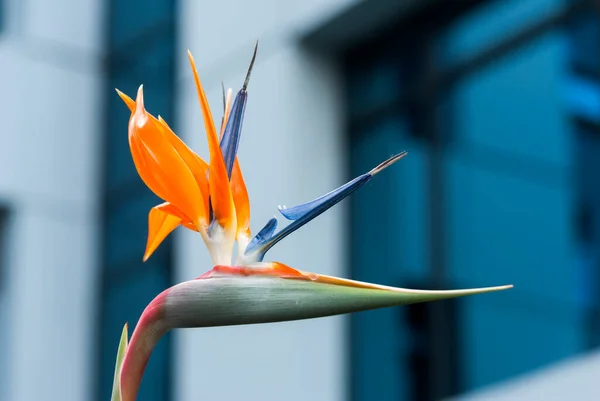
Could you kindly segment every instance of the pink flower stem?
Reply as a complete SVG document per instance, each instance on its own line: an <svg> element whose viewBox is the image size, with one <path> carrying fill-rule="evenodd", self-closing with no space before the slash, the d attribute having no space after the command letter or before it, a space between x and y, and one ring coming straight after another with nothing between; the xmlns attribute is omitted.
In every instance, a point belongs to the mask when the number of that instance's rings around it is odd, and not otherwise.
<svg viewBox="0 0 600 401"><path fill-rule="evenodd" d="M166 290L155 298L146 308L139 319L127 348L122 365L120 377L122 398L121 401L135 401L146 365L154 348L162 336L170 329L167 325L164 318L164 304L168 290Z"/></svg>

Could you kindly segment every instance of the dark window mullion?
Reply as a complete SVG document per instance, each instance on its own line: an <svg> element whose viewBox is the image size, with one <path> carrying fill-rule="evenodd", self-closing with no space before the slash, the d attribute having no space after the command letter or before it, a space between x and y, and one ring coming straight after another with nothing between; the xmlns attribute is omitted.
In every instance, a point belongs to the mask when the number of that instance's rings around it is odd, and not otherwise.
<svg viewBox="0 0 600 401"><path fill-rule="evenodd" d="M600 286L597 282L600 278L600 255L598 251L600 244L600 194L595 189L600 178L598 166L600 145L600 8L596 1L593 11L575 16L567 26L571 49L570 67L573 78L569 84L577 86L577 97L573 96L570 110L578 153L575 159L575 169L577 173L577 205L573 213L575 230L577 234L577 248L579 259L578 267L582 287L579 291L585 323L584 345L591 349L600 345Z"/></svg>
<svg viewBox="0 0 600 401"><path fill-rule="evenodd" d="M121 330L125 321L129 323L130 335L146 304L171 284L173 279L172 238L167 238L146 263L142 262L148 231L148 213L150 208L162 202L144 185L133 164L128 144L127 129L130 112L113 90L117 87L134 98L139 84L145 85L145 102L148 110L153 114L162 116L174 127L175 97L176 2L169 0L146 2L135 0L124 2L112 0L108 2L105 71L105 96L104 177L102 189L101 275L99 305L98 342L98 370L94 376L98 384L96 400L101 401L110 399L116 351ZM159 343L148 364L138 398L150 401L169 400L171 395L171 336L167 335Z"/></svg>

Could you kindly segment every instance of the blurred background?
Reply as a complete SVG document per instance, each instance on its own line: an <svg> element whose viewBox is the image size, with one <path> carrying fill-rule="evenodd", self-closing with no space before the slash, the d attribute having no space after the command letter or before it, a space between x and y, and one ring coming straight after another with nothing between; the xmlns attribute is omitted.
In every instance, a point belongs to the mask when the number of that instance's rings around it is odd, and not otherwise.
<svg viewBox="0 0 600 401"><path fill-rule="evenodd" d="M255 233L281 204L294 205L320 196L405 148L410 154L351 197L278 245L267 257L301 269L401 287L432 289L515 284L509 292L299 322L178 331L164 337L149 362L138 399L145 401L239 400L336 401L598 400L600 370L600 91L600 6L597 1L551 0L306 0L302 1L84 0L1 0L0 5L0 64L2 136L0 155L0 401L109 401L116 350L123 323L129 322L130 334L145 305L169 285L201 275L212 267L199 235L180 228L143 264L148 209L160 202L143 184L133 166L127 140L128 110L113 90L117 88L132 96L143 83L148 111L161 115L192 148L207 157L202 120L185 50L192 50L217 121L221 115L221 83L239 90L256 40L261 41L251 84L239 155L252 203L252 226Z"/></svg>

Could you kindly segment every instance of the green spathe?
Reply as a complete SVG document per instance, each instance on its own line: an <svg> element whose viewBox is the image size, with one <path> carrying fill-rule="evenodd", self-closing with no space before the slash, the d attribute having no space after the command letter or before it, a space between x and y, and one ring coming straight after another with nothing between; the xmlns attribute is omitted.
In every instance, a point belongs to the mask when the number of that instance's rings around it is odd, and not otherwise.
<svg viewBox="0 0 600 401"><path fill-rule="evenodd" d="M505 286L443 291L417 290L391 287L298 271L281 264L261 264L253 268L218 266L200 278L175 285L158 295L144 310L128 344L126 328L122 336L117 359L112 401L134 401L148 358L161 337L170 330L178 328L193 328L268 323L325 317L386 307L433 301L497 291L508 289L511 285Z"/></svg>
<svg viewBox="0 0 600 401"><path fill-rule="evenodd" d="M111 401L121 401L120 377L120 373L123 360L124 359L128 343L128 326L126 323L123 328L121 336L117 353L114 376L113 387L112 392Z"/></svg>
<svg viewBox="0 0 600 401"><path fill-rule="evenodd" d="M503 286L460 290L440 291L415 290L382 286L335 278L337 284L307 280L269 276L246 276L224 275L184 282L171 288L165 298L165 324L169 328L205 327L264 323L316 318L400 305L439 300L497 291L513 287Z"/></svg>

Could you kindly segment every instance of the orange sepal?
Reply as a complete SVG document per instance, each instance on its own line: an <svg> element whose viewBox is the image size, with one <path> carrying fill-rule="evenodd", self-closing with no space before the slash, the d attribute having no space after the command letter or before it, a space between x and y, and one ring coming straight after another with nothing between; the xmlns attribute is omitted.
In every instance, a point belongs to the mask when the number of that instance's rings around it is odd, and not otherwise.
<svg viewBox="0 0 600 401"><path fill-rule="evenodd" d="M158 178L150 173L145 173L146 171L150 171L154 163L148 153L148 150L138 136L129 135L129 145L135 167L142 180L146 185L150 189L159 197L164 199L164 197L168 196L168 190Z"/></svg>
<svg viewBox="0 0 600 401"><path fill-rule="evenodd" d="M347 279L302 271L293 268L285 264L278 262L272 262L264 264L260 264L255 267L242 267L224 268L219 266L219 272L226 272L232 274L255 275L268 275L291 279L312 281L312 282L358 288L377 289L381 290L391 288L389 287Z"/></svg>
<svg viewBox="0 0 600 401"><path fill-rule="evenodd" d="M302 279L306 276L301 272L284 264L276 263L263 263L253 266L234 266L218 265L214 266L212 270L199 277L200 278L206 278L210 277L214 274L224 274L248 276L263 275L287 278L295 278Z"/></svg>
<svg viewBox="0 0 600 401"><path fill-rule="evenodd" d="M144 263L171 232L181 224L182 220L178 217L172 214L166 212L154 206L150 211L148 218L148 236L146 248L143 259Z"/></svg>
<svg viewBox="0 0 600 401"><path fill-rule="evenodd" d="M152 162L151 160L146 160L149 158L147 150L145 146L137 135L131 135L130 133L128 137L131 154L138 173L142 170L147 170ZM140 176L145 184L158 196L161 197L166 196L167 192L166 188L152 174L142 175L140 172ZM116 91L128 107L132 113L131 117L132 119L136 109L136 102L123 93L118 90Z"/></svg>
<svg viewBox="0 0 600 401"><path fill-rule="evenodd" d="M218 141L218 137L210 108L204 91L199 78L193 57L188 50L189 58L198 94L205 126L210 156L210 162L209 185L211 202L215 217L221 227L223 227L226 231L235 230L236 226L235 206L234 205L227 172L223 156Z"/></svg>
<svg viewBox="0 0 600 401"><path fill-rule="evenodd" d="M231 184L231 188L235 206L237 225L237 234L243 234L250 238L250 205L248 193L237 156L232 169Z"/></svg>
<svg viewBox="0 0 600 401"><path fill-rule="evenodd" d="M187 146L174 132L162 117L158 115L158 119L149 113L146 114L157 124L163 128L163 133L167 139L186 164L193 175L202 194L202 205L204 209L204 213L200 218L201 223L205 223L208 218L208 201L209 189L207 176L209 167L207 163L198 155ZM136 102L128 96L117 89L116 91L132 113L136 111Z"/></svg>
<svg viewBox="0 0 600 401"><path fill-rule="evenodd" d="M129 127L129 141L135 166L141 178L152 191L162 199L171 203L194 223L198 228L205 214L204 202L200 188L197 184L194 176L180 155L175 149L165 134L167 130L155 119L148 114L144 108L142 85L140 87L136 101L136 107L130 118Z"/></svg>
<svg viewBox="0 0 600 401"><path fill-rule="evenodd" d="M204 208L205 213L202 217L202 222L204 223L208 220L209 210L209 184L208 182L209 166L203 159L189 148L173 131L162 117L158 116L158 121L164 128L169 141L182 158L192 173L201 192L203 197L202 205Z"/></svg>
<svg viewBox="0 0 600 401"><path fill-rule="evenodd" d="M161 211L179 218L181 220L181 224L186 227L194 231L198 231L198 229L194 226L192 221L188 218L179 210L173 205L168 202L165 202L155 207Z"/></svg>
<svg viewBox="0 0 600 401"><path fill-rule="evenodd" d="M129 96L122 92L118 89L115 89L117 93L124 102L129 109L131 113L134 113L136 108L136 104L134 100L129 97Z"/></svg>

